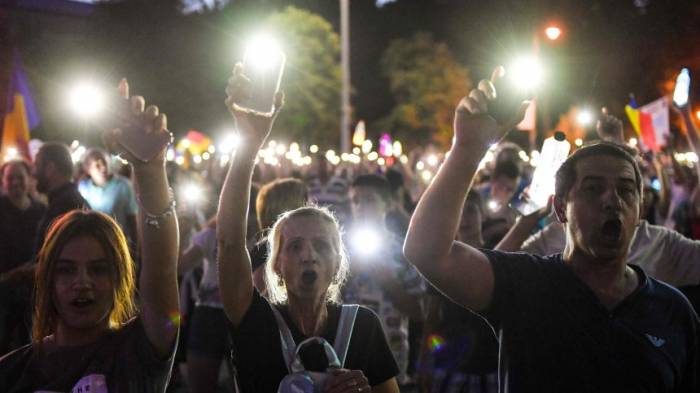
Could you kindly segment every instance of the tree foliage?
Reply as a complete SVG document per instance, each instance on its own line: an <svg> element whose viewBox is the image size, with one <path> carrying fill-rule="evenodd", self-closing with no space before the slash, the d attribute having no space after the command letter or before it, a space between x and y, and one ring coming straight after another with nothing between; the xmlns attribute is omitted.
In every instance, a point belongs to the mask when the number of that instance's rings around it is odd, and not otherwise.
<svg viewBox="0 0 700 393"><path fill-rule="evenodd" d="M276 122L275 133L302 142L326 145L336 145L339 139L341 74L339 36L334 31L330 23L318 15L291 6L269 16L267 22L281 40L287 59L282 84L285 95L285 107Z"/></svg>
<svg viewBox="0 0 700 393"><path fill-rule="evenodd" d="M410 147L432 142L448 147L452 137L452 122L454 109L459 100L468 93L471 85L468 69L457 63L446 44L435 42L429 33L416 33L413 37L406 39L399 39L392 41L382 56L381 63L382 72L388 78L391 92L396 103L390 114L376 123L377 128L388 131L402 140L404 144Z"/></svg>

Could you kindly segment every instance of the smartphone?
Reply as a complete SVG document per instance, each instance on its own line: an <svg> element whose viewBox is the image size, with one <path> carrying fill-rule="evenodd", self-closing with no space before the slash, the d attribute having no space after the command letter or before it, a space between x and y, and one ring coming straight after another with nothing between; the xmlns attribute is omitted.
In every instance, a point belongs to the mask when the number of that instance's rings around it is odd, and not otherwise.
<svg viewBox="0 0 700 393"><path fill-rule="evenodd" d="M266 46L263 41L255 45L248 47L244 55L243 68L243 73L250 81L250 94L240 102L241 106L261 112L267 113L273 110L275 96L279 90L285 66L286 58L284 53L273 46Z"/></svg>
<svg viewBox="0 0 700 393"><path fill-rule="evenodd" d="M130 116L130 101L114 94L108 98L108 104L110 109L107 112L104 122L108 129L121 128L122 132L117 139L117 143L126 151L142 162L148 162L152 160L168 146L172 142L173 138L172 134L167 130L156 133L146 134L142 131L135 128L122 126L123 122Z"/></svg>
<svg viewBox="0 0 700 393"><path fill-rule="evenodd" d="M687 105L689 96L690 88L690 77L689 70L683 67L676 79L676 82L673 94L673 101L675 105L679 108L683 108Z"/></svg>
<svg viewBox="0 0 700 393"><path fill-rule="evenodd" d="M494 84L496 91L496 99L489 103L488 113L499 123L504 124L512 121L520 107L523 101L532 99L534 95L532 91L523 89L516 88L508 77L506 69L506 76L498 79Z"/></svg>

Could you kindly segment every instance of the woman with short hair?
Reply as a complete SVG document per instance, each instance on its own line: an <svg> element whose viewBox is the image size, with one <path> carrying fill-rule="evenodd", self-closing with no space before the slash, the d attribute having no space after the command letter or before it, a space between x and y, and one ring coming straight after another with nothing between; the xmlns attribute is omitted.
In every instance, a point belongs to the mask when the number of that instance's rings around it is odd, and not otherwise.
<svg viewBox="0 0 700 393"><path fill-rule="evenodd" d="M243 143L231 160L231 165L221 193L217 228L220 289L226 315L232 325L233 362L237 369L239 386L243 392L276 392L290 365L285 359L275 312L283 319L296 344L310 337L321 337L330 343L334 342L341 312L338 294L347 273L347 262L337 222L327 210L314 207L303 207L286 213L278 219L269 236L270 252L266 268L266 278L270 300L263 298L253 286L251 260L246 245L246 218L249 195L248 191L258 151L269 135L273 121L282 103L282 97L277 95L274 112L265 114L242 108L237 104L248 80L241 73L241 66L237 64L227 89L227 106L234 116ZM396 377L398 370L377 317L371 310L361 307L357 314L344 368L327 371L328 363L312 356L302 359L307 370L326 372L322 390L331 393L370 392L398 392Z"/></svg>

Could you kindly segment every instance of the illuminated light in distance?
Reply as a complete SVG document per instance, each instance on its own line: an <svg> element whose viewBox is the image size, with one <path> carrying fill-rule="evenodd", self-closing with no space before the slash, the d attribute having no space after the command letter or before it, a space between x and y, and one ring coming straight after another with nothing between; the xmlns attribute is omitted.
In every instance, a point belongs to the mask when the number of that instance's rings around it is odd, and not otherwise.
<svg viewBox="0 0 700 393"><path fill-rule="evenodd" d="M583 144L583 140L580 138L576 138L575 141L575 145L579 147L581 147Z"/></svg>
<svg viewBox="0 0 700 393"><path fill-rule="evenodd" d="M635 138L630 138L628 142L629 146L634 147L636 147L638 144L638 140Z"/></svg>
<svg viewBox="0 0 700 393"><path fill-rule="evenodd" d="M204 200L204 193L202 187L194 183L189 183L184 185L181 191L181 195L182 195L184 199L190 203L195 204L200 202Z"/></svg>
<svg viewBox="0 0 700 393"><path fill-rule="evenodd" d="M378 159L378 153L373 151L367 155L367 157L369 161L374 161Z"/></svg>
<svg viewBox="0 0 700 393"><path fill-rule="evenodd" d="M404 164L408 163L408 157L405 155L401 155L400 160L401 163Z"/></svg>
<svg viewBox="0 0 700 393"><path fill-rule="evenodd" d="M395 157L399 157L401 156L403 152L402 145L400 141L394 141L393 146L393 154Z"/></svg>
<svg viewBox="0 0 700 393"><path fill-rule="evenodd" d="M94 85L86 82L82 82L74 87L69 93L68 102L74 113L84 118L92 118L101 112L104 107L104 98L100 89Z"/></svg>
<svg viewBox="0 0 700 393"><path fill-rule="evenodd" d="M221 142L220 141L218 150L224 155L229 154L233 151L237 149L240 144L240 139L238 135L233 133L229 133Z"/></svg>
<svg viewBox="0 0 700 393"><path fill-rule="evenodd" d="M193 162L196 164L200 164L202 161L202 156L198 155L194 155L193 158Z"/></svg>
<svg viewBox="0 0 700 393"><path fill-rule="evenodd" d="M311 145L309 149L310 153L312 153L314 154L318 152L319 151L319 147L316 145Z"/></svg>
<svg viewBox="0 0 700 393"><path fill-rule="evenodd" d="M555 26L550 26L545 29L545 34L547 38L553 41L558 39L561 35L562 32L560 28Z"/></svg>
<svg viewBox="0 0 700 393"><path fill-rule="evenodd" d="M500 205L497 201L493 200L489 200L488 204L488 208L492 211L496 211L499 210L500 206Z"/></svg>
<svg viewBox="0 0 700 393"><path fill-rule="evenodd" d="M381 158L378 158L377 162L380 166L384 166L385 164L385 159L380 157Z"/></svg>
<svg viewBox="0 0 700 393"><path fill-rule="evenodd" d="M210 153L208 152L204 152L202 155L202 159L205 160L205 161L210 159Z"/></svg>
<svg viewBox="0 0 700 393"><path fill-rule="evenodd" d="M351 238L353 250L356 253L363 256L370 256L378 251L382 243L381 234L372 228L368 227L361 227L353 229Z"/></svg>
<svg viewBox="0 0 700 393"><path fill-rule="evenodd" d="M432 154L433 155L428 156L426 162L431 166L437 166L437 165L439 161L438 157L436 155Z"/></svg>
<svg viewBox="0 0 700 393"><path fill-rule="evenodd" d="M179 156L175 158L175 163L180 166L184 165L185 159L183 156Z"/></svg>
<svg viewBox="0 0 700 393"><path fill-rule="evenodd" d="M427 170L425 170L421 172L421 176L423 180L427 182L431 179L433 175L431 171Z"/></svg>
<svg viewBox="0 0 700 393"><path fill-rule="evenodd" d="M372 150L373 145L371 140L368 139L363 142L361 147L362 153L367 154L369 154Z"/></svg>
<svg viewBox="0 0 700 393"><path fill-rule="evenodd" d="M588 126L592 124L594 119L593 115L591 111L586 109L584 109L579 111L576 117L577 122L582 126Z"/></svg>
<svg viewBox="0 0 700 393"><path fill-rule="evenodd" d="M361 149L359 147L355 147L352 149L352 153L357 155L361 154Z"/></svg>

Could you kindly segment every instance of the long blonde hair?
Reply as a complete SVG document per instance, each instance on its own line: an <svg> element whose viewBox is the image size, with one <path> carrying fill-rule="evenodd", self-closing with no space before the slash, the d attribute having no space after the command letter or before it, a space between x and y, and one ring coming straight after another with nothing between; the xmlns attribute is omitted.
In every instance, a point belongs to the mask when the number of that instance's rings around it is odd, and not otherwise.
<svg viewBox="0 0 700 393"><path fill-rule="evenodd" d="M273 226L268 236L268 257L265 267L264 277L270 302L274 304L286 303L288 296L286 285L275 270L275 264L281 250L283 241L282 234L283 228L291 219L301 217L311 217L316 218L331 225L334 245L339 257L339 265L334 277L326 293L326 302L341 303L340 291L348 276L349 264L346 252L342 240L340 225L334 215L327 208L314 206L305 206L286 212L280 216Z"/></svg>
<svg viewBox="0 0 700 393"><path fill-rule="evenodd" d="M128 249L126 238L117 223L109 216L100 212L84 210L73 210L58 218L51 226L37 258L36 280L34 294L35 298L33 332L32 336L36 342L55 332L59 318L52 300L56 263L65 246L72 240L81 236L88 236L94 238L102 246L108 261L112 261L113 306L109 316L109 324L111 329L116 329L136 315L137 309L134 299L135 283L133 262Z"/></svg>

